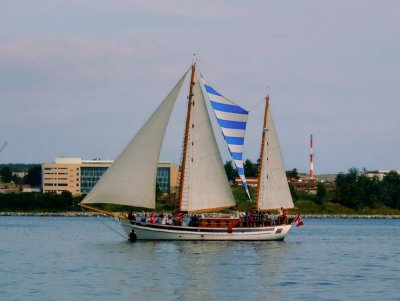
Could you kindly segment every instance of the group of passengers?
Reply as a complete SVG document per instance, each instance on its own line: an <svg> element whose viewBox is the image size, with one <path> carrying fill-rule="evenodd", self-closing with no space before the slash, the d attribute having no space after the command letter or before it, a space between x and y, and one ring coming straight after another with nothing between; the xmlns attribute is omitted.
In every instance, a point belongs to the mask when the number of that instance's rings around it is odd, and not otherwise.
<svg viewBox="0 0 400 301"><path fill-rule="evenodd" d="M271 215L269 211L265 212L265 213L260 210L254 210L247 212L242 212L240 216L240 221L241 227L271 226L274 225L287 224L288 220L287 219L287 214L285 209L282 206L279 211L277 216Z"/></svg>
<svg viewBox="0 0 400 301"><path fill-rule="evenodd" d="M194 215L190 216L181 214L174 215L170 215L162 212L160 213L148 213L143 211L137 216L132 210L128 215L128 219L144 223L158 224L165 225L181 225L197 227L200 225L200 218L203 216ZM240 227L249 227L270 226L275 225L288 224L288 218L285 209L281 207L279 211L278 215L272 215L267 211L265 213L259 210L253 210L248 212L244 212L240 213Z"/></svg>
<svg viewBox="0 0 400 301"><path fill-rule="evenodd" d="M145 223L158 224L168 225L172 225L174 220L173 216L172 216L168 214L164 214L163 212L159 213L148 213L144 211L141 211L140 215L138 216L133 212L132 211L128 213L128 219Z"/></svg>
<svg viewBox="0 0 400 301"><path fill-rule="evenodd" d="M128 213L128 219L139 222L146 223L166 225L184 225L196 227L200 226L200 219L201 217L195 214L194 215L174 214L170 215L162 212L160 213L149 213L142 211L138 216L132 211Z"/></svg>

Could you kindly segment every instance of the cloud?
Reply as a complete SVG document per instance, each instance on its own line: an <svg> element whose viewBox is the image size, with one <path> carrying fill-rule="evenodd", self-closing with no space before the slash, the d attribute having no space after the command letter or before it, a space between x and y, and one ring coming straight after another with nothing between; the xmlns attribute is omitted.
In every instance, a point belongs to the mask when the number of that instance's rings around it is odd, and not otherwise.
<svg viewBox="0 0 400 301"><path fill-rule="evenodd" d="M19 148L25 150L33 132L41 145L51 145L44 151L2 153L1 160L20 161L44 161L66 152L97 157L117 153L175 83L190 63L192 53L197 52L200 68L207 80L227 96L247 108L254 108L253 132L246 139L246 149L254 160L259 148L259 131L262 109L262 101L268 91L287 167L307 170L308 134L315 133L316 169L328 171L351 166L356 157L358 164L377 169L396 164L397 154L392 149L398 148L400 128L398 118L400 89L398 84L400 59L398 34L400 2L392 1L280 2L254 1L250 4L239 1L94 1L45 1L5 1L0 12L0 141L11 132L20 141ZM172 127L177 130L182 113L172 116ZM168 145L165 160L172 156L172 145ZM70 140L81 142L71 146ZM166 139L167 144L176 137Z"/></svg>

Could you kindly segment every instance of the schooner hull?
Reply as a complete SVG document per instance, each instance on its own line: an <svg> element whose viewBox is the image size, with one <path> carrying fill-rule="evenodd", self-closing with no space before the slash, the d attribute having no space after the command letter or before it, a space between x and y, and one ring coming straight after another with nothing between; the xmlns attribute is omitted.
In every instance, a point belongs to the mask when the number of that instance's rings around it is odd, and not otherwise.
<svg viewBox="0 0 400 301"><path fill-rule="evenodd" d="M119 222L128 236L131 237L131 233L135 233L135 240L167 240L206 241L283 241L290 229L292 225L280 225L264 227L243 227L233 228L231 233L229 233L227 228L211 228L175 226L163 225L155 225L147 223L131 222L125 219L120 219Z"/></svg>
<svg viewBox="0 0 400 301"><path fill-rule="evenodd" d="M130 206L134 208L156 208L155 188L158 162L165 133L175 103L187 73L183 76L144 124L82 202L83 207L108 214L116 217L131 241L137 240L240 241L279 241L284 240L292 224L263 226L260 221L245 222L246 228L238 218L205 218L190 224L197 226L177 225L163 225L131 221L122 215L109 213L89 206L87 204L107 203ZM211 104L230 153L245 187L245 180L243 166L243 149L248 117L248 112L228 99L208 85L202 86L194 61L191 67L191 79L190 79L180 177L176 210L178 212L208 212L222 208L234 207L236 203L225 170L212 123L209 115L210 109L207 104L203 90L209 95ZM279 148L279 144L270 111L267 96L264 121L256 203L252 204L257 211L265 211L271 208L294 208Z"/></svg>

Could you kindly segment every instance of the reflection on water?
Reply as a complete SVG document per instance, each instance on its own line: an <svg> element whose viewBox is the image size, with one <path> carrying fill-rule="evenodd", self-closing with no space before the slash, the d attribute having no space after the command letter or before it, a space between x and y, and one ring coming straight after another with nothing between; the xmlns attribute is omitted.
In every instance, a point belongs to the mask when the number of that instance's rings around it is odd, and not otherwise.
<svg viewBox="0 0 400 301"><path fill-rule="evenodd" d="M399 251L400 237L400 221L358 220L307 220L304 227L292 229L285 242L143 242L129 243L105 227L104 223L118 231L120 226L111 220L99 218L0 217L0 299L9 300L171 300L292 300L296 299L307 300L397 300L400 277Z"/></svg>
<svg viewBox="0 0 400 301"><path fill-rule="evenodd" d="M143 254L135 266L135 271L144 278L151 281L144 283L140 290L146 295L153 295L157 292L164 296L173 296L182 300L220 300L221 292L224 292L224 298L235 298L243 294L243 287L249 286L262 288L268 280L267 278L278 280L285 276L276 267L284 268L287 264L284 257L286 251L291 245L284 242L214 242L210 241L202 242L148 242L138 241L132 245L133 251Z"/></svg>

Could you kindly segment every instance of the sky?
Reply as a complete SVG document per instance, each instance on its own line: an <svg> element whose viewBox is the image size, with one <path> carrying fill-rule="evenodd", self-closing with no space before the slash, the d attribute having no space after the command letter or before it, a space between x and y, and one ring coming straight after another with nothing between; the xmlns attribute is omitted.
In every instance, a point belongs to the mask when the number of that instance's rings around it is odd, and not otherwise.
<svg viewBox="0 0 400 301"><path fill-rule="evenodd" d="M314 169L316 174L344 172L353 167L370 170L400 169L400 1L370 1L366 0L312 1L206 1L63 0L45 0L35 1L4 0L0 12L0 144L9 143L0 154L0 163L34 163L53 162L56 157L70 157L115 159L191 64L193 53L196 53L198 68L208 83L224 95L251 112L245 146L245 157L255 161L258 156L265 96L269 93L271 109L278 134L286 170L296 168L302 172L309 172L309 135L314 135ZM160 159L179 163L187 92L185 87L179 98L168 128ZM226 147L220 143L224 160L228 159Z"/></svg>

